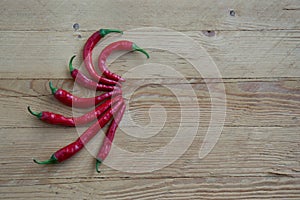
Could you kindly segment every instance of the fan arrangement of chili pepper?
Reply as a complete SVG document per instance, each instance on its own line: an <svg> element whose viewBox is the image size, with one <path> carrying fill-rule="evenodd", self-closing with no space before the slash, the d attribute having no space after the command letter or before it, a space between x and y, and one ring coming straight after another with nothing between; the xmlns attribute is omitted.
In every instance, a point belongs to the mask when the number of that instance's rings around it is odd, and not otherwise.
<svg viewBox="0 0 300 200"><path fill-rule="evenodd" d="M48 160L42 161L34 160L35 163L40 164L51 164L60 163L76 154L78 152L106 125L110 123L103 142L96 159L96 171L99 173L98 167L108 155L114 138L115 133L122 118L126 107L122 95L122 87L121 83L125 81L125 79L118 75L108 70L106 63L107 57L114 51L120 50L133 51L139 51L145 54L149 58L148 53L132 42L124 40L115 42L105 47L98 57L98 68L102 73L100 76L96 71L92 61L92 52L96 44L106 35L110 33L123 33L119 30L107 29L101 29L90 36L84 47L83 54L84 64L91 78L88 77L78 70L73 67L72 63L75 57L74 55L70 60L69 67L71 75L78 84L88 89L99 91L103 91L105 92L95 97L85 98L78 97L62 89L55 88L50 80L49 84L51 91L55 98L62 103L68 106L76 108L86 108L95 107L95 109L78 117L66 117L60 114L45 111L41 112L34 112L28 105L28 111L33 115L45 122L50 124L68 126L72 127L76 126L84 125L90 122L95 121L77 140L58 150Z"/></svg>

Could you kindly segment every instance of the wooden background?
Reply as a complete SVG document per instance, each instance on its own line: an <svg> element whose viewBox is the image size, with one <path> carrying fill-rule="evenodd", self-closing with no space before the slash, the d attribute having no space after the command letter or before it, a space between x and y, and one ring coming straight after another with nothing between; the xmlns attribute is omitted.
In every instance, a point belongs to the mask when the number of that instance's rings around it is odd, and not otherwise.
<svg viewBox="0 0 300 200"><path fill-rule="evenodd" d="M1 105L0 185L0 198L7 199L15 198L46 199L52 198L99 199L217 199L300 199L300 25L300 0L203 1L189 0L185 1L175 0L82 1L76 0L68 1L20 0L10 1L1 0L0 5L0 27ZM49 110L69 115L73 114L70 109L59 104L50 93L47 81L52 80L54 85L72 91L73 82L67 70L68 59L74 54L81 55L83 45L91 33L100 28L116 28L124 30L150 26L170 28L190 36L202 45L216 63L222 75L227 95L227 113L224 130L218 142L212 152L201 161L198 157L198 152L206 132L210 116L210 98L202 78L192 73L190 65L177 58L164 52L148 49L149 53L160 62L174 61L178 71L183 73L196 92L200 107L204 110L198 133L190 148L175 162L167 167L150 173L127 173L115 170L105 165L101 166L102 174L97 174L94 169L95 161L86 149L62 165L42 166L34 164L32 158L46 159L56 150L74 140L78 136L75 129L47 125L29 115L26 109L28 104L35 110ZM135 122L145 126L149 121L148 111L153 102L160 103L171 114L166 123L166 127L155 137L148 139L134 138L118 130L115 143L128 150L138 152L155 150L165 145L173 138L178 126L180 107L168 90L156 84L149 84L136 91L129 104L130 113ZM122 74L131 66L147 61L138 54L132 53L123 56L111 65L112 71ZM153 75L153 80L169 83L176 87L180 87L180 81ZM125 88L137 84L144 84L144 79L128 79ZM75 32L72 25L77 22L81 27ZM80 55L75 63L80 65L81 59ZM230 15L231 8L235 13Z"/></svg>

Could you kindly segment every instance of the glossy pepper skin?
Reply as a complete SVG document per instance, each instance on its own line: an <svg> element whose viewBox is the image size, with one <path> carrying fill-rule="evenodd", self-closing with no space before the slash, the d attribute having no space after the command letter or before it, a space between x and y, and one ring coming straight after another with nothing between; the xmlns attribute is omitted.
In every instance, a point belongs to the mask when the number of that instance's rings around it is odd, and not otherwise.
<svg viewBox="0 0 300 200"><path fill-rule="evenodd" d="M79 117L66 117L62 115L50 112L44 111L39 113L31 111L30 107L28 105L28 110L30 113L38 118L43 121L50 124L68 126L72 127L77 126L84 125L94 120L102 114L110 107L117 102L121 100L122 96L117 96L112 99L109 99L102 104L98 106L93 110Z"/></svg>
<svg viewBox="0 0 300 200"><path fill-rule="evenodd" d="M74 120L72 118L68 118L60 114L50 112L46 111L45 111L38 113L31 110L29 106L28 105L28 110L31 114L35 116L39 119L47 123L57 125L61 125L68 126L72 127L75 126Z"/></svg>
<svg viewBox="0 0 300 200"><path fill-rule="evenodd" d="M86 76L77 69L74 68L72 63L75 57L76 57L75 55L70 59L69 64L69 69L72 77L75 81L75 82L84 87L92 90L101 91L111 91L115 89L115 87L113 86L106 85L104 84L100 84L92 80ZM121 86L118 82L113 83L120 87Z"/></svg>
<svg viewBox="0 0 300 200"><path fill-rule="evenodd" d="M55 88L52 84L52 82L49 82L49 86L51 90L52 93L57 100L66 105L71 107L80 108L87 108L92 107L98 104L103 101L103 100L111 97L115 95L119 95L123 93L122 92L120 88L116 87L115 90L105 93L95 97L87 98L81 98L73 95L67 91L62 89Z"/></svg>
<svg viewBox="0 0 300 200"><path fill-rule="evenodd" d="M125 103L124 105L123 103L122 107L110 124L109 128L106 133L106 137L105 137L101 147L98 154L96 158L96 170L99 174L100 172L98 168L99 166L104 160L108 155L110 151L111 147L116 131L121 120L124 114L126 107Z"/></svg>
<svg viewBox="0 0 300 200"><path fill-rule="evenodd" d="M125 40L121 40L110 44L111 45L106 46L100 54L98 58L98 66L100 70L103 74L104 75L110 79L114 80L115 81L119 81L123 82L126 80L125 79L118 75L108 70L106 63L106 61L109 55L114 51L123 51L121 50L130 51L139 51L143 53L149 58L149 54L144 50L139 47L134 43L130 41Z"/></svg>
<svg viewBox="0 0 300 200"><path fill-rule="evenodd" d="M124 103L123 99L122 101L120 101L114 106L108 110L99 118L97 122L96 122L87 129L77 140L62 148L55 152L50 158L50 159L43 161L38 161L34 159L34 162L38 164L54 164L62 162L66 160L74 155L81 150L84 146L86 144L97 134L99 130L107 124L112 117L120 108Z"/></svg>
<svg viewBox="0 0 300 200"><path fill-rule="evenodd" d="M90 36L85 44L83 51L83 57L86 69L90 75L96 82L109 85L115 85L116 83L117 82L103 77L98 74L95 70L95 68L92 61L92 52L96 44L106 35L113 32L120 33L122 33L123 32L119 30L105 29L99 29L101 30L97 31Z"/></svg>

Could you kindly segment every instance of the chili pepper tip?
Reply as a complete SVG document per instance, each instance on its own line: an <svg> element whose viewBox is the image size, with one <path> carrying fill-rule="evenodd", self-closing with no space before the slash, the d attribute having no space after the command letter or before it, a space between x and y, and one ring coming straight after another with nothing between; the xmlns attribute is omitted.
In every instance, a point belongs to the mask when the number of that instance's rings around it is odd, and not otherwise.
<svg viewBox="0 0 300 200"><path fill-rule="evenodd" d="M123 33L123 31L115 29L100 29L99 32L102 37L103 37L108 34L113 32L118 33L124 34Z"/></svg>
<svg viewBox="0 0 300 200"><path fill-rule="evenodd" d="M50 159L43 161L39 161L35 159L33 159L34 162L38 164L54 164L58 163L58 161L54 155L53 154L50 158Z"/></svg>
<svg viewBox="0 0 300 200"><path fill-rule="evenodd" d="M75 54L74 56L72 56L69 62L69 70L71 74L74 69L75 69L72 64L73 61L76 56Z"/></svg>
<svg viewBox="0 0 300 200"><path fill-rule="evenodd" d="M134 43L133 43L132 47L133 51L139 51L145 54L147 58L150 58L149 54L143 49L138 46Z"/></svg>
<svg viewBox="0 0 300 200"><path fill-rule="evenodd" d="M96 170L98 173L102 173L101 172L99 169L99 165L101 165L102 161L97 159L96 162Z"/></svg>
<svg viewBox="0 0 300 200"><path fill-rule="evenodd" d="M53 95L55 94L58 89L54 87L51 81L49 81L49 86Z"/></svg>
<svg viewBox="0 0 300 200"><path fill-rule="evenodd" d="M30 113L40 119L42 116L42 112L38 112L40 113L36 112L35 112L31 110L30 106L27 107L27 108Z"/></svg>

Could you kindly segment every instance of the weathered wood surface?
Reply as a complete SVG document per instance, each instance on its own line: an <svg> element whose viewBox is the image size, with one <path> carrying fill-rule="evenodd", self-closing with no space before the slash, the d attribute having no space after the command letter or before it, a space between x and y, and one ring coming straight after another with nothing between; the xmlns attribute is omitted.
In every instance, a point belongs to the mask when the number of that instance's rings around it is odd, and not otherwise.
<svg viewBox="0 0 300 200"><path fill-rule="evenodd" d="M298 80L272 81L231 82L225 83L227 101L226 104L226 117L225 126L231 126L271 127L275 126L282 127L299 126L300 102L300 85ZM52 127L36 120L26 111L29 104L33 110L39 111L48 110L60 113L68 116L72 116L72 109L58 102L52 95L48 86L48 80L2 80L0 83L4 86L0 97L0 101L4 108L7 114L3 115L0 123L2 127L10 128L11 127ZM124 96L130 98L129 106L130 114L136 123L141 124L147 124L149 120L148 111L155 104L159 104L167 110L157 110L155 115L161 116L165 111L169 114L166 126L171 126L179 124L181 115L180 103L186 108L190 108L189 115L185 124L192 126L195 121L193 113L195 107L190 100L194 96L188 91L184 91L183 84L177 84L175 80L164 84L181 91L180 96L176 96L168 89L157 83L161 81L144 80L140 81L136 80L128 80L124 87ZM211 110L211 99L205 83L194 84L192 86L197 98L195 100L200 108L201 114L198 120L201 126L207 126L210 120ZM72 91L72 80L68 81L53 81L54 84L67 90ZM129 88L139 83L145 86L138 89L131 97L125 94ZM216 89L220 83L214 83ZM157 84L149 84L152 82ZM20 86L16 87L17 83Z"/></svg>
<svg viewBox="0 0 300 200"><path fill-rule="evenodd" d="M182 32L195 40L200 46L204 47L216 64L223 78L261 78L284 77L299 77L300 47L299 49L300 37L300 31L291 31L216 31L215 36L211 37L206 36L204 31ZM44 32L0 31L0 48L2 53L0 57L2 61L1 69L1 77L7 79L17 78L18 79L46 78L59 79L70 78L67 68L68 61L73 54L78 55L78 59L75 59L74 65L78 66L82 64L82 49L86 40L94 31L83 32L81 40L77 38L77 34L71 28L69 31L59 32L48 31ZM188 62L169 52L152 49L148 49L152 57L147 61L143 56L135 54L128 54L121 57L109 67L115 72L121 74L127 72L126 76L130 76L130 68L149 62L169 65L187 78L198 78L199 76ZM157 78L157 74L146 71L149 78ZM96 47L95 52L100 52L105 45L101 44ZM94 53L95 63L97 59L98 54ZM131 39L134 41L134 34Z"/></svg>
<svg viewBox="0 0 300 200"><path fill-rule="evenodd" d="M134 0L125 1L119 0L112 2L108 0L98 1L87 1L81 2L77 0L69 1L35 1L33 0L27 1L18 0L13 2L5 1L1 1L1 12L2 18L0 26L5 30L36 31L44 31L53 30L58 31L70 29L75 21L82 25L82 30L95 30L99 28L99 24L103 27L112 27L124 29L134 28L144 26L167 27L181 31L186 30L275 30L300 29L299 18L299 1L295 0L283 0L267 1L253 0L246 3L236 0L232 1L228 0L222 2L215 0L209 2L202 0L190 0L183 2L179 0L167 0L162 2L159 0L138 2ZM235 16L229 15L232 8L235 12Z"/></svg>
<svg viewBox="0 0 300 200"><path fill-rule="evenodd" d="M1 104L0 137L0 198L7 199L27 198L32 199L61 199L65 198L88 199L284 199L300 199L300 31L300 0L251 1L142 1L35 1L0 1L0 100ZM203 159L199 159L199 150L204 140L211 116L211 98L205 81L186 60L170 52L154 49L147 49L152 57L148 60L136 53L130 53L122 56L110 65L111 70L125 76L127 80L123 87L131 118L138 125L145 126L150 122L149 109L155 104L159 104L165 109L167 116L165 126L161 128L161 123L150 124L153 130L158 130L157 134L149 138L134 137L127 133L142 134L125 119L115 138L115 144L123 149L133 152L151 152L165 146L174 138L180 124L180 106L178 97L191 114L181 126L195 128L195 122L199 121L197 134L188 150L172 164L151 173L129 173L120 171L105 165L101 166L102 174L97 174L94 169L95 161L88 147L73 158L60 165L40 166L33 163L32 158L46 159L56 150L74 140L81 133L79 129L47 125L29 115L26 108L29 104L34 110L50 110L72 116L72 110L58 103L50 93L47 81L52 80L54 85L84 96L95 94L81 91L79 87L75 89L67 69L68 59L74 54L78 55L73 65L80 66L82 62L82 48L89 35L99 28L118 28L124 30L152 26L173 29L189 36L205 49L214 61L222 76L223 80L211 76L209 80L212 87L221 93L220 87L224 84L226 95L226 117L222 134L211 152ZM171 72L158 73L149 69L139 74L130 71L133 67L151 62L172 66L182 77L173 76ZM201 118L194 118L193 111L195 104L189 103L193 95L185 89L187 84L192 87L196 97L195 102L201 109ZM97 56L105 44L106 40L95 48L94 59L96 64ZM131 96L125 94L137 85L142 86ZM166 87L175 88L182 92L177 97ZM113 154L113 159L127 162L126 158ZM155 110L156 116L164 116L164 110ZM148 167L157 159L153 158L152 162L148 161L140 164ZM72 27L74 23L79 23L80 27L76 32ZM100 145L101 135L92 141ZM137 32L130 37L137 37L141 34Z"/></svg>
<svg viewBox="0 0 300 200"><path fill-rule="evenodd" d="M128 174L123 172L119 172L103 166L104 173L99 175L94 173L94 166L93 157L85 150L63 164L49 167L36 165L32 162L31 158L48 158L49 154L59 147L63 146L69 141L77 137L77 131L73 128L58 128L54 129L50 128L24 128L17 131L14 129L1 129L1 136L7 140L1 142L1 150L3 151L8 148L14 150L6 153L1 161L3 172L6 171L1 176L5 181L5 185L9 185L15 181L10 178L23 180L19 173L26 173L25 177L36 182L40 181L35 178L57 178L62 179L71 177L83 179L87 176L92 179L99 177L115 178L127 176L140 177L155 177L159 176L168 177L199 177L207 175L218 176L271 176L273 172L284 175L299 178L299 162L298 141L300 136L297 133L297 128L275 127L225 127L220 139L211 154L203 160L199 159L197 153L201 144L206 131L204 128L199 129L198 134L190 148L181 158L167 168L148 174ZM149 139L139 139L129 136L120 129L115 141L118 146L135 151L142 151L146 149L152 150L161 147L174 136L177 127L165 127L165 131ZM40 140L46 140L42 144ZM20 140L15 140L16 136ZM285 166L286 161L289 165ZM34 174L26 172L35 172ZM127 158L119 158L123 160ZM45 176L45 172L49 173Z"/></svg>

